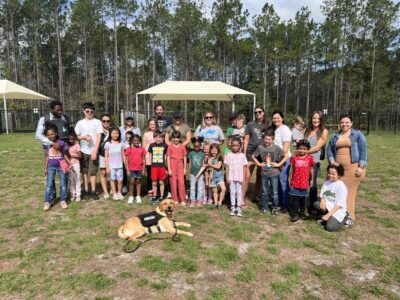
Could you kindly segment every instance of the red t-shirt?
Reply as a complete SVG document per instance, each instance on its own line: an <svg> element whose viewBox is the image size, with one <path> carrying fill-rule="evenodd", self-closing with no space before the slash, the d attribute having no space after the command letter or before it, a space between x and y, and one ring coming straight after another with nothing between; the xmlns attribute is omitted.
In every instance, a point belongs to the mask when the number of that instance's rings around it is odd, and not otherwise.
<svg viewBox="0 0 400 300"><path fill-rule="evenodd" d="M167 151L167 155L169 155L171 159L182 160L184 156L187 156L187 152L186 147L182 144L178 144L180 145L176 146L173 144L172 144L168 147Z"/></svg>
<svg viewBox="0 0 400 300"><path fill-rule="evenodd" d="M146 150L142 147L130 147L125 150L125 154L128 158L128 166L129 170L134 171L142 171L143 169L143 158L146 154Z"/></svg>
<svg viewBox="0 0 400 300"><path fill-rule="evenodd" d="M290 184L292 188L304 189L308 189L309 185L310 170L313 166L314 164L314 160L311 155L307 154L305 157L301 158L297 156L292 156L290 162L293 169L293 172Z"/></svg>

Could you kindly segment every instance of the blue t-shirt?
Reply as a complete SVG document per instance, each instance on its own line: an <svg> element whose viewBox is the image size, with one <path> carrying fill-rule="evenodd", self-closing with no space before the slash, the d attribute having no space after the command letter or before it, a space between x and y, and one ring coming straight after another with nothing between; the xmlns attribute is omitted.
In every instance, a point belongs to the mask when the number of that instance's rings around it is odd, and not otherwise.
<svg viewBox="0 0 400 300"><path fill-rule="evenodd" d="M202 151L197 152L195 151L190 151L188 157L189 160L191 160L191 169L190 174L195 175L197 175L199 171L202 166L205 156L204 152Z"/></svg>

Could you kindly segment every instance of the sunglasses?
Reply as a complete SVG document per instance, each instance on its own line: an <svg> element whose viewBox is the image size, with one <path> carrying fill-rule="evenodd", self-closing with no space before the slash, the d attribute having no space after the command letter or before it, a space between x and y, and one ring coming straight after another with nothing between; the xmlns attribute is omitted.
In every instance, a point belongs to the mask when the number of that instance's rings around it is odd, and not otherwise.
<svg viewBox="0 0 400 300"><path fill-rule="evenodd" d="M112 121L108 120L102 120L103 123L110 123Z"/></svg>
<svg viewBox="0 0 400 300"><path fill-rule="evenodd" d="M90 113L94 113L94 111L92 110L86 110L83 112L90 114Z"/></svg>
<svg viewBox="0 0 400 300"><path fill-rule="evenodd" d="M213 119L215 117L211 116L205 116L204 119Z"/></svg>
<svg viewBox="0 0 400 300"><path fill-rule="evenodd" d="M261 111L255 111L254 114L262 114L264 112L260 110Z"/></svg>

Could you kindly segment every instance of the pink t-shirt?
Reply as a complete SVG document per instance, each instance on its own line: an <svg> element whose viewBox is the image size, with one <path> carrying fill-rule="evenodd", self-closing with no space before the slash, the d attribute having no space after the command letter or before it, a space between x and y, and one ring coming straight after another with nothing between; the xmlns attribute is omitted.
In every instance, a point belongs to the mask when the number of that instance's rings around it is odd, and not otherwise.
<svg viewBox="0 0 400 300"><path fill-rule="evenodd" d="M143 144L145 144L145 149L147 153L150 145L151 144L155 142L154 137L154 132L150 131L146 131L143 136ZM146 156L146 165L151 165L151 156L148 154Z"/></svg>
<svg viewBox="0 0 400 300"><path fill-rule="evenodd" d="M186 147L182 144L178 144L180 145L176 146L173 144L169 146L167 150L167 155L169 155L171 159L182 160L184 156L187 156L187 152Z"/></svg>
<svg viewBox="0 0 400 300"><path fill-rule="evenodd" d="M224 163L225 165L229 166L229 172L228 176L231 181L236 181L243 182L244 177L243 170L243 166L247 165L249 163L248 162L244 153L234 153L230 152L225 156Z"/></svg>
<svg viewBox="0 0 400 300"><path fill-rule="evenodd" d="M128 166L129 170L134 171L142 171L143 169L143 157L147 154L146 150L142 147L129 147L131 148L127 148L124 152L125 154L128 158Z"/></svg>
<svg viewBox="0 0 400 300"><path fill-rule="evenodd" d="M314 164L314 160L311 155L307 154L306 156L302 158L297 156L292 156L290 162L293 168L293 173L290 184L291 187L299 189L308 189L309 185L310 170L313 166Z"/></svg>
<svg viewBox="0 0 400 300"><path fill-rule="evenodd" d="M74 145L69 147L69 150L68 150L71 157L70 161L71 163L71 165L76 165L80 163L79 158L79 152L81 151L79 143Z"/></svg>

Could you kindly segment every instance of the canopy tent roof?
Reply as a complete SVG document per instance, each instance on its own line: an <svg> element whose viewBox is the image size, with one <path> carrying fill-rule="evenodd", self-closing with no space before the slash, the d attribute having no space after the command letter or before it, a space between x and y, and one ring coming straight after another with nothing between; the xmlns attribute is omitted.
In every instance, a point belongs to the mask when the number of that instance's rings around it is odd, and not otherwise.
<svg viewBox="0 0 400 300"><path fill-rule="evenodd" d="M49 100L50 98L34 91L17 84L8 80L0 80L0 96L1 98L10 99L21 99L42 100Z"/></svg>
<svg viewBox="0 0 400 300"><path fill-rule="evenodd" d="M218 81L165 81L165 82L152 87L138 93L138 95L150 95L151 100L155 101L166 100L202 100L225 101L232 101L235 94L236 95L245 95L254 96L255 94Z"/></svg>

